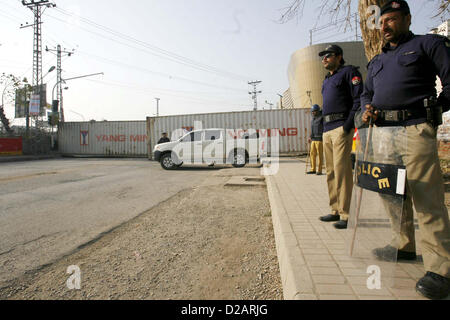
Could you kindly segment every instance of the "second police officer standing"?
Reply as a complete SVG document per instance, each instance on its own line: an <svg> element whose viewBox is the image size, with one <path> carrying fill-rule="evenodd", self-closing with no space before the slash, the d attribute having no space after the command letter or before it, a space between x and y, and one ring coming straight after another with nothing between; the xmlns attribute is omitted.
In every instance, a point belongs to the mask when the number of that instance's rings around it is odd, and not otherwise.
<svg viewBox="0 0 450 320"><path fill-rule="evenodd" d="M416 290L426 297L433 299L445 298L450 292L450 229L448 212L445 204L443 179L437 152L436 130L442 119L442 112L449 111L450 101L450 42L446 37L435 35L415 35L409 30L411 23L410 9L406 1L388 1L381 11L381 31L387 43L380 54L369 63L368 74L365 84L364 92L361 96L362 121L366 123L374 122L376 126L389 126L403 128L407 138L406 151L399 151L407 170L407 196L404 205L400 234L394 231L395 249L391 245L372 251L379 259L388 256L388 251L398 250L398 260L412 260L416 258L416 249L414 233L413 202L417 213L421 235L421 246L426 274L416 283ZM443 90L436 102L435 76L439 76L442 82Z"/></svg>
<svg viewBox="0 0 450 320"><path fill-rule="evenodd" d="M163 136L159 139L158 144L160 144L170 142L170 138L169 140L168 135L166 132L163 132L162 135Z"/></svg>
<svg viewBox="0 0 450 320"><path fill-rule="evenodd" d="M322 175L323 159L323 118L322 113L319 106L316 103L311 109L312 116L311 123L311 134L308 140L311 146L310 149L311 171L307 172L307 174L311 174ZM317 163L316 159L318 157L319 161ZM316 164L317 166L317 172L316 169Z"/></svg>
<svg viewBox="0 0 450 320"><path fill-rule="evenodd" d="M322 222L337 221L333 226L338 229L346 229L349 214L353 184L351 153L354 130L354 117L360 106L360 95L363 90L362 76L356 67L350 65L346 66L343 56L343 51L338 45L330 45L323 51L319 53L323 65L329 72L324 81L322 89L323 101L324 130L323 141L326 165L327 181L329 196L329 203L332 213L319 218Z"/></svg>

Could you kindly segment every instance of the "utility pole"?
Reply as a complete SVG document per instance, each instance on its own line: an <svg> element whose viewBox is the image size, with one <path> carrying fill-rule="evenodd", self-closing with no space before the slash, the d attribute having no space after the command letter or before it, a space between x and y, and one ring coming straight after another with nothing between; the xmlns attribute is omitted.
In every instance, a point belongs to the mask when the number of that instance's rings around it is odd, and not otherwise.
<svg viewBox="0 0 450 320"><path fill-rule="evenodd" d="M254 81L252 82L248 82L249 85L253 85L254 89L254 91L253 92L249 92L250 95L252 95L252 99L254 100L254 111L257 111L257 95L258 93L262 93L262 91L257 91L257 90L256 86L262 82L263 81Z"/></svg>
<svg viewBox="0 0 450 320"><path fill-rule="evenodd" d="M157 111L156 116L159 117L159 104L160 98L155 98L155 99L157 103Z"/></svg>
<svg viewBox="0 0 450 320"><path fill-rule="evenodd" d="M68 56L69 58L73 53L74 55L74 49L71 51L66 51L61 49L61 45L58 44L56 50L54 49L48 49L46 46L46 51L48 52L52 52L52 53L56 52L57 58L57 99L59 102L59 107L61 115L61 121L64 122L64 112L63 103L62 72L62 58L63 54Z"/></svg>
<svg viewBox="0 0 450 320"><path fill-rule="evenodd" d="M41 18L43 13L42 8L47 8L56 7L56 4L50 3L50 0L22 0L22 4L27 7L33 12L34 16L34 24L32 25L21 26L21 28L31 27L32 26L34 27L33 48L33 68L32 85L34 88L34 94L41 95L42 75L42 49ZM27 136L29 132L29 110L27 110Z"/></svg>

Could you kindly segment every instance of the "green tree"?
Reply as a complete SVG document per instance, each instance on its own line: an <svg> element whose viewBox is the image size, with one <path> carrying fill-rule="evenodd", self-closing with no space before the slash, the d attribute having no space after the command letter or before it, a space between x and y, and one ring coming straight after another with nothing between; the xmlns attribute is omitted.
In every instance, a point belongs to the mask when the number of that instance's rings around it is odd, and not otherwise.
<svg viewBox="0 0 450 320"><path fill-rule="evenodd" d="M16 90L20 88L24 88L28 91L31 92L32 89L25 77L22 81L17 77L15 75L11 74L2 73L0 77L1 98L0 113L0 119L3 125L7 132L11 133L12 131L10 127L10 123L5 114L4 109L5 105L13 102L15 98L15 94Z"/></svg>

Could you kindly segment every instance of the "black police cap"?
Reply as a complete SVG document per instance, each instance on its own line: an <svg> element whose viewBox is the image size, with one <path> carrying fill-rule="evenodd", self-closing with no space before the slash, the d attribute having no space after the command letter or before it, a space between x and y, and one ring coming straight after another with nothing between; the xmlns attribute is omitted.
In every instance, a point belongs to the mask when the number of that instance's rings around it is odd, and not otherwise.
<svg viewBox="0 0 450 320"><path fill-rule="evenodd" d="M381 9L381 16L387 13L393 12L400 11L404 12L406 14L410 14L410 10L409 6L407 2L403 0L393 0L395 1L390 1L385 4Z"/></svg>
<svg viewBox="0 0 450 320"><path fill-rule="evenodd" d="M321 57L329 53L333 53L338 56L340 55L342 56L341 65L345 65L345 61L343 57L343 51L341 47L333 44L334 45L329 45L325 50L320 52L319 55Z"/></svg>
<svg viewBox="0 0 450 320"><path fill-rule="evenodd" d="M337 45L329 45L325 50L320 52L319 55L321 57L328 53L335 53L337 55L343 55L343 51L342 48Z"/></svg>

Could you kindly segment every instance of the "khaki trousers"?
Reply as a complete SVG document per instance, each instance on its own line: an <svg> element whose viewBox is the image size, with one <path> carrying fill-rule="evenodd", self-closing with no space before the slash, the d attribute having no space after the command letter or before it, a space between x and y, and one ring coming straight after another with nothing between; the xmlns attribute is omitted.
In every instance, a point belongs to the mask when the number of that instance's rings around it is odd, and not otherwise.
<svg viewBox="0 0 450 320"><path fill-rule="evenodd" d="M413 204L416 210L421 234L420 246L422 251L425 270L450 278L450 230L449 217L445 202L445 195L444 184L437 151L436 130L427 123L409 126L402 131L407 137L402 137L397 134L382 143L398 150L391 150L385 153L393 154L397 151L407 170L407 197L403 205L403 212L400 227L398 222L399 218L391 214L393 230L393 236L391 245L401 250L412 252L416 251ZM389 212L393 214L394 210L389 210L389 201L383 201ZM374 134L373 138L379 141L384 138Z"/></svg>
<svg viewBox="0 0 450 320"><path fill-rule="evenodd" d="M323 144L325 156L328 189L329 195L329 203L333 214L339 214L341 219L347 221L348 219L352 193L353 185L351 154L353 140L354 130L351 130L350 133L346 133L342 126L323 134Z"/></svg>
<svg viewBox="0 0 450 320"><path fill-rule="evenodd" d="M323 161L323 142L321 141L312 141L311 144L310 158L311 162L311 170L320 173L322 173ZM317 155L319 159L318 164L318 170L316 170L316 161Z"/></svg>

